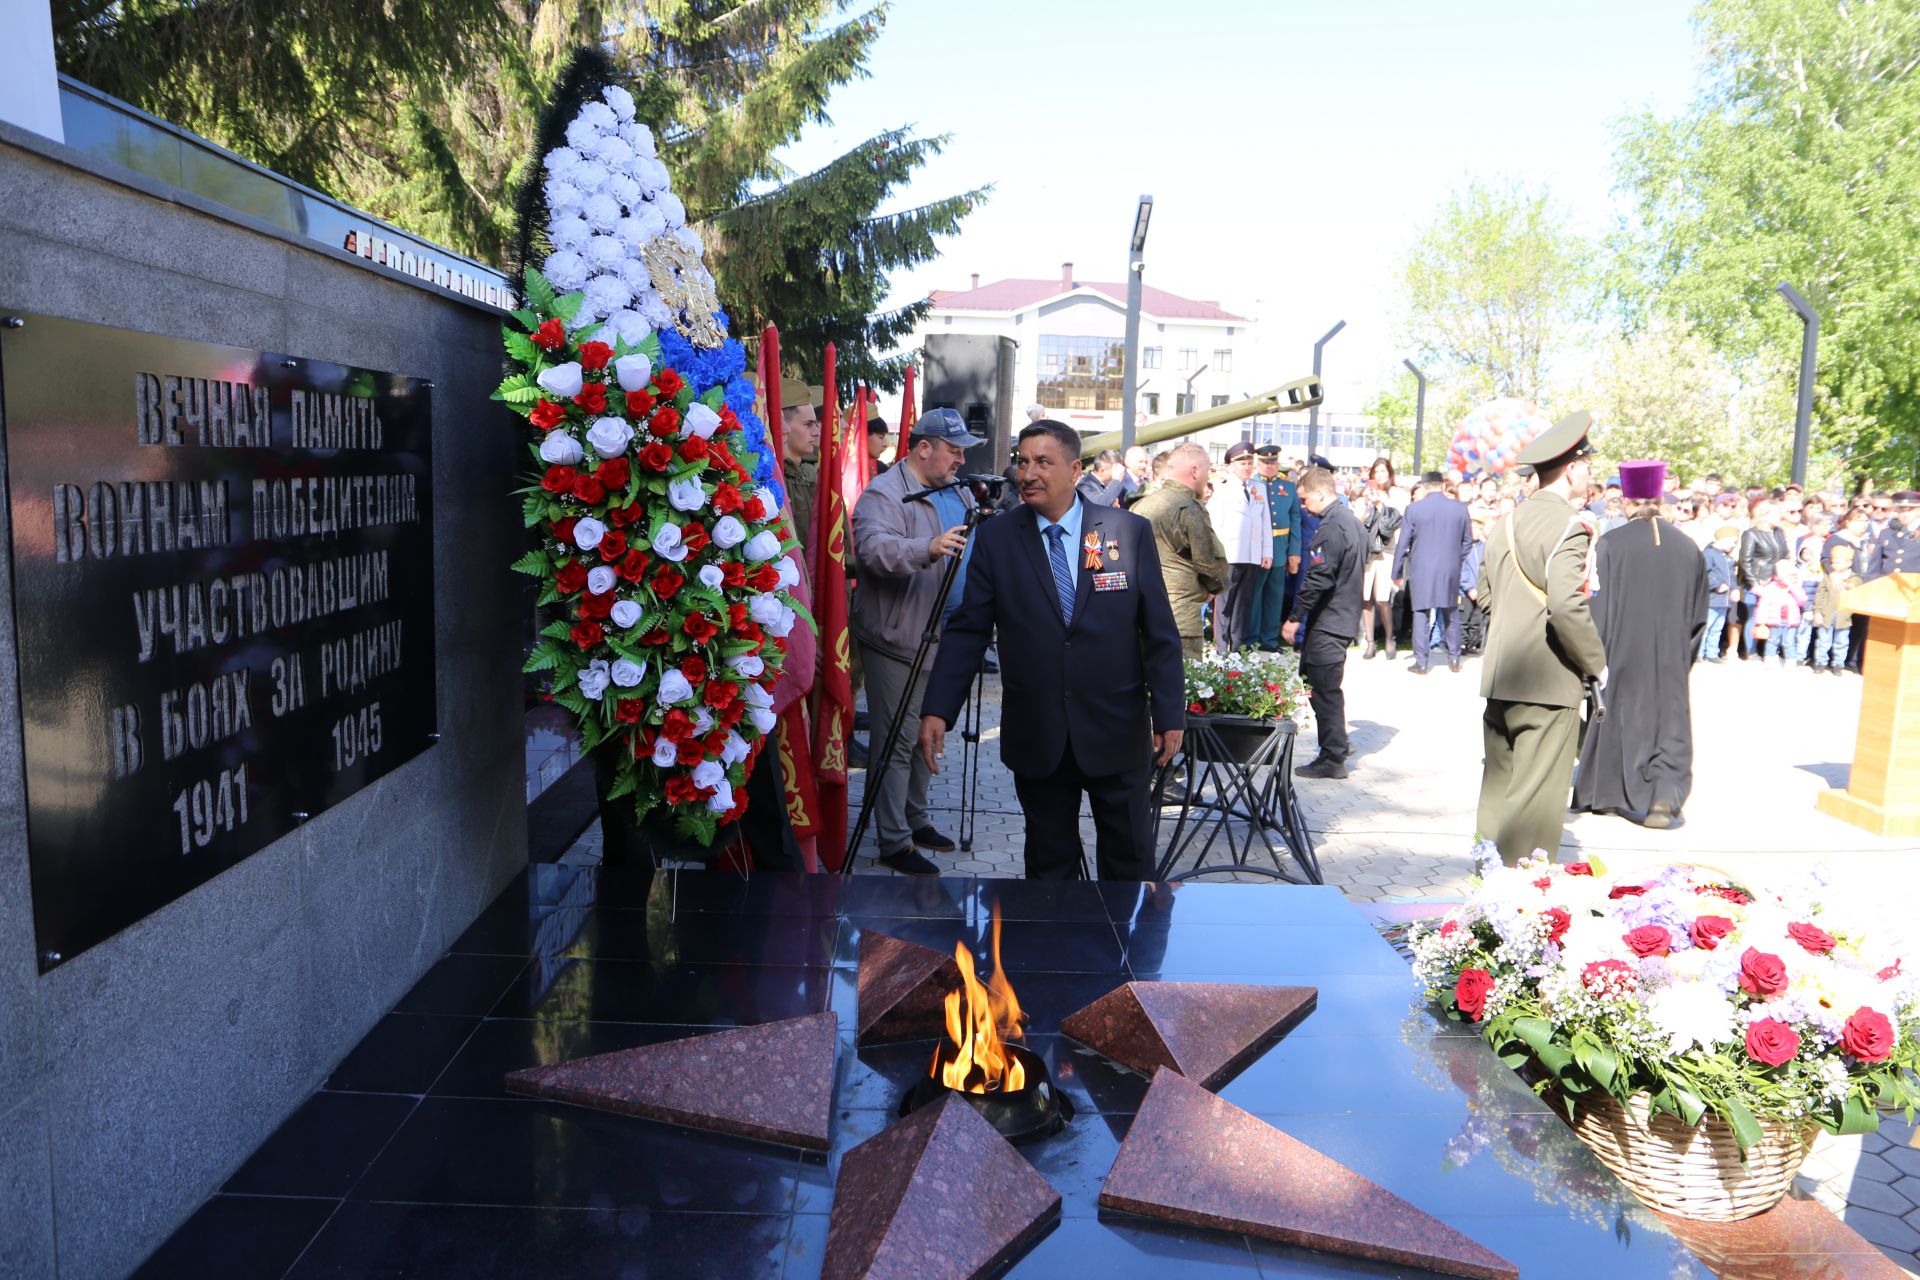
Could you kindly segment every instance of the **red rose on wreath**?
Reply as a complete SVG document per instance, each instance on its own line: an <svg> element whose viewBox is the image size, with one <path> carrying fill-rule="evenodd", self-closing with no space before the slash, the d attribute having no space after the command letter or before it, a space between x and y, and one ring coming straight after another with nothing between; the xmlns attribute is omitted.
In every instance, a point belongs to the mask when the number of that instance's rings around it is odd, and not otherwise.
<svg viewBox="0 0 1920 1280"><path fill-rule="evenodd" d="M766 519L767 513L761 500L757 496L747 500L742 509L742 517L751 523L759 523Z"/></svg>
<svg viewBox="0 0 1920 1280"><path fill-rule="evenodd" d="M605 487L600 480L590 475L577 475L573 485L573 497L589 505L596 505L604 500L606 496Z"/></svg>
<svg viewBox="0 0 1920 1280"><path fill-rule="evenodd" d="M579 648L585 650L600 642L604 637L604 630L600 623L593 621L584 621L575 624L570 630L570 636Z"/></svg>
<svg viewBox="0 0 1920 1280"><path fill-rule="evenodd" d="M658 472L665 472L673 461L673 451L669 446L656 440L642 448L639 453L639 461L644 468Z"/></svg>
<svg viewBox="0 0 1920 1280"><path fill-rule="evenodd" d="M545 350L554 351L563 348L566 342L563 322L556 317L547 319L534 330L531 336L533 343Z"/></svg>
<svg viewBox="0 0 1920 1280"><path fill-rule="evenodd" d="M684 710L676 708L668 711L664 717L661 729L662 735L677 743L693 734L694 728L692 720Z"/></svg>
<svg viewBox="0 0 1920 1280"><path fill-rule="evenodd" d="M574 468L563 465L556 465L549 468L543 477L541 483L542 488L548 492L556 494L564 494L570 491L577 477L577 473Z"/></svg>
<svg viewBox="0 0 1920 1280"><path fill-rule="evenodd" d="M588 575L586 568L577 562L569 562L560 568L556 575L556 585L561 592L570 594L579 592L585 588Z"/></svg>
<svg viewBox="0 0 1920 1280"><path fill-rule="evenodd" d="M706 644L718 634L719 628L713 621L701 613L695 612L687 616L681 627L682 632L699 644Z"/></svg>
<svg viewBox="0 0 1920 1280"><path fill-rule="evenodd" d="M664 438L674 435L679 429L681 420L678 411L670 405L663 405L654 412L649 423L648 430L654 436Z"/></svg>
<svg viewBox="0 0 1920 1280"><path fill-rule="evenodd" d="M731 587L738 587L744 584L746 573L746 568L743 562L735 561L730 561L722 564L723 585Z"/></svg>
<svg viewBox="0 0 1920 1280"><path fill-rule="evenodd" d="M1609 893L1609 900L1619 900L1627 897L1642 896L1647 892L1647 887L1643 885L1623 885L1616 885Z"/></svg>
<svg viewBox="0 0 1920 1280"><path fill-rule="evenodd" d="M734 728L744 716L746 709L745 702L741 700L731 705L721 712L719 716L719 722L728 729Z"/></svg>
<svg viewBox="0 0 1920 1280"><path fill-rule="evenodd" d="M1194 702L1188 705L1188 710L1191 714L1202 715L1206 714L1206 708L1203 702Z"/></svg>
<svg viewBox="0 0 1920 1280"><path fill-rule="evenodd" d="M627 535L621 530L609 530L604 533L597 549L603 561L609 563L622 559L627 549Z"/></svg>
<svg viewBox="0 0 1920 1280"><path fill-rule="evenodd" d="M1484 1013L1486 998L1493 991L1495 984L1492 976L1486 969L1470 968L1461 970L1456 983L1456 1007L1473 1021L1480 1021Z"/></svg>
<svg viewBox="0 0 1920 1280"><path fill-rule="evenodd" d="M653 381L663 399L670 399L678 395L685 385L683 379L672 368L662 368L656 374Z"/></svg>
<svg viewBox="0 0 1920 1280"><path fill-rule="evenodd" d="M696 521L691 521L682 526L682 544L689 553L696 554L709 544L710 538L703 523Z"/></svg>
<svg viewBox="0 0 1920 1280"><path fill-rule="evenodd" d="M578 517L568 516L551 523L549 527L555 538L562 543L571 544L575 527L578 521Z"/></svg>
<svg viewBox="0 0 1920 1280"><path fill-rule="evenodd" d="M1671 950L1671 935L1663 925L1644 925L1623 934L1623 939L1638 958L1670 955Z"/></svg>
<svg viewBox="0 0 1920 1280"><path fill-rule="evenodd" d="M529 419L532 425L542 430L551 430L564 420L565 412L563 406L549 399L542 398L536 402Z"/></svg>
<svg viewBox="0 0 1920 1280"><path fill-rule="evenodd" d="M640 520L645 514L642 504L637 503L609 508L608 523L617 528L625 528ZM623 480L623 485L627 482Z"/></svg>
<svg viewBox="0 0 1920 1280"><path fill-rule="evenodd" d="M603 370L612 358L614 352L612 347L602 342L590 340L581 344L579 350L579 362L583 370L592 371Z"/></svg>
<svg viewBox="0 0 1920 1280"><path fill-rule="evenodd" d="M756 591L764 593L774 590L779 585L779 574L772 564L763 562L752 570L747 577L747 584Z"/></svg>
<svg viewBox="0 0 1920 1280"><path fill-rule="evenodd" d="M663 565L655 574L649 585L654 595L663 601L672 599L687 580L672 568Z"/></svg>
<svg viewBox="0 0 1920 1280"><path fill-rule="evenodd" d="M1800 1036L1787 1024L1772 1017L1749 1023L1745 1038L1745 1048L1751 1058L1767 1066L1779 1066L1793 1059L1797 1054L1801 1041Z"/></svg>
<svg viewBox="0 0 1920 1280"><path fill-rule="evenodd" d="M698 789L687 775L676 775L667 779L664 788L664 795L669 804L683 805L692 803L698 799Z"/></svg>
<svg viewBox="0 0 1920 1280"><path fill-rule="evenodd" d="M708 457L709 449L707 440L698 436L690 436L680 444L678 451L681 458L687 461L698 461Z"/></svg>
<svg viewBox="0 0 1920 1280"><path fill-rule="evenodd" d="M725 747L727 739L727 730L722 727L716 727L705 735L703 742L710 754L717 757Z"/></svg>
<svg viewBox="0 0 1920 1280"><path fill-rule="evenodd" d="M1734 922L1725 916L1705 915L1695 919L1689 926L1690 939L1695 947L1704 950L1716 950L1719 942L1734 930Z"/></svg>
<svg viewBox="0 0 1920 1280"><path fill-rule="evenodd" d="M651 559L644 550L633 548L626 553L617 569L618 575L625 581L638 584L644 578Z"/></svg>
<svg viewBox="0 0 1920 1280"><path fill-rule="evenodd" d="M714 681L705 688L704 700L708 706L717 709L725 708L740 696L738 685L728 681Z"/></svg>
<svg viewBox="0 0 1920 1280"><path fill-rule="evenodd" d="M609 618L614 597L611 592L602 594L586 594L579 600L578 613L581 618L599 620Z"/></svg>
<svg viewBox="0 0 1920 1280"><path fill-rule="evenodd" d="M1845 1022L1840 1043L1844 1051L1864 1062L1880 1062L1890 1057L1896 1045L1897 1035L1889 1017L1868 1007L1861 1007Z"/></svg>
<svg viewBox="0 0 1920 1280"><path fill-rule="evenodd" d="M574 398L574 403L587 413L596 414L604 413L606 406L606 389L603 382L588 382L583 385L582 389Z"/></svg>
<svg viewBox="0 0 1920 1280"><path fill-rule="evenodd" d="M615 720L620 723L632 724L641 722L646 709L645 699L639 698L627 698L617 702L615 708Z"/></svg>
<svg viewBox="0 0 1920 1280"><path fill-rule="evenodd" d="M653 647L663 646L670 642L671 636L664 628L655 627L644 634L641 638L641 642L644 646Z"/></svg>
<svg viewBox="0 0 1920 1280"><path fill-rule="evenodd" d="M1820 955L1832 952L1837 944L1837 940L1824 930L1810 923L1794 922L1787 926L1787 933L1807 951L1812 954Z"/></svg>
<svg viewBox="0 0 1920 1280"><path fill-rule="evenodd" d="M739 511L744 507L745 501L738 487L729 483L721 483L712 497L712 504L716 513L727 514Z"/></svg>
<svg viewBox="0 0 1920 1280"><path fill-rule="evenodd" d="M628 414L635 418L643 418L652 411L655 403L654 398L645 390L626 393L626 403Z"/></svg>
<svg viewBox="0 0 1920 1280"><path fill-rule="evenodd" d="M1554 944L1560 943L1569 929L1571 921L1570 913L1559 907L1552 907L1545 910L1542 914L1549 924L1547 941Z"/></svg>
<svg viewBox="0 0 1920 1280"><path fill-rule="evenodd" d="M678 743L676 757L676 761L679 765L688 766L699 764L704 758L706 753L704 743L698 738L690 737Z"/></svg>
<svg viewBox="0 0 1920 1280"><path fill-rule="evenodd" d="M1750 995L1769 996L1782 992L1789 983L1786 967L1778 956L1761 952L1750 946L1741 956L1739 986Z"/></svg>
<svg viewBox="0 0 1920 1280"><path fill-rule="evenodd" d="M698 685L705 681L708 673L706 664L703 658L698 655L690 655L679 664L679 671L691 684Z"/></svg>
<svg viewBox="0 0 1920 1280"><path fill-rule="evenodd" d="M628 485L630 478L630 464L625 457L604 460L595 471L595 476L608 491L623 489Z"/></svg>
<svg viewBox="0 0 1920 1280"><path fill-rule="evenodd" d="M1590 862L1582 861L1568 864L1565 868L1565 874L1572 876L1586 876L1591 877L1594 873Z"/></svg>

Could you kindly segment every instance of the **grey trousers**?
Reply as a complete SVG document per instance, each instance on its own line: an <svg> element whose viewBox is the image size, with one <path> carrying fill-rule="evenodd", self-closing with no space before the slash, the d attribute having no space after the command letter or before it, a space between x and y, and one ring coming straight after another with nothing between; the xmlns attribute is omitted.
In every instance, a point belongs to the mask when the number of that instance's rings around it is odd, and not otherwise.
<svg viewBox="0 0 1920 1280"><path fill-rule="evenodd" d="M910 663L869 648L862 653L869 715L869 786L878 766L878 756L896 709L905 700L908 710L873 802L873 823L879 851L887 854L912 846L912 832L929 824L927 801L931 775L926 763L915 749L926 682L938 650L931 651L911 692L906 687Z"/></svg>

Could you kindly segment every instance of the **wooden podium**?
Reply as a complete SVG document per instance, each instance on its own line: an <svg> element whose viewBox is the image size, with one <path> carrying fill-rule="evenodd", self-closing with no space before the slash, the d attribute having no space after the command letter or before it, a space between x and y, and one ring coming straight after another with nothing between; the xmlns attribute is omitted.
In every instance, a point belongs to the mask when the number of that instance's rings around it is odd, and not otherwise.
<svg viewBox="0 0 1920 1280"><path fill-rule="evenodd" d="M1842 603L1855 614L1872 617L1864 660L1865 677L1854 759L1847 789L1826 789L1816 798L1816 809L1884 836L1920 836L1920 574L1904 573L1882 577L1846 593Z"/></svg>

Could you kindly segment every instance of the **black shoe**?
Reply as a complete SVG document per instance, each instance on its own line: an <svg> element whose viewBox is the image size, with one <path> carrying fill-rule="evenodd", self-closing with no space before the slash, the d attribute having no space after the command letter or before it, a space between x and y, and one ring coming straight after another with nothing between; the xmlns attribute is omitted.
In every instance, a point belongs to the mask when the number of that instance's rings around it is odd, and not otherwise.
<svg viewBox="0 0 1920 1280"><path fill-rule="evenodd" d="M1409 667L1410 673L1418 675L1424 675L1428 673L1430 667L1425 663L1414 663Z"/></svg>
<svg viewBox="0 0 1920 1280"><path fill-rule="evenodd" d="M1189 800L1189 792L1184 778L1170 773L1157 793L1157 802L1162 805L1183 805Z"/></svg>
<svg viewBox="0 0 1920 1280"><path fill-rule="evenodd" d="M1346 778L1349 772L1344 762L1334 760L1324 757L1319 757L1305 765L1298 766L1295 771L1298 776L1322 779L1339 779Z"/></svg>
<svg viewBox="0 0 1920 1280"><path fill-rule="evenodd" d="M902 874L918 877L933 877L941 874L937 865L909 847L880 855L877 859L879 864Z"/></svg>
<svg viewBox="0 0 1920 1280"><path fill-rule="evenodd" d="M1459 673L1462 668L1462 660L1458 657L1453 657L1449 663L1449 670L1454 673Z"/></svg>
<svg viewBox="0 0 1920 1280"><path fill-rule="evenodd" d="M914 831L912 837L914 846L921 850L938 853L951 853L957 848L956 843L932 826L928 825Z"/></svg>
<svg viewBox="0 0 1920 1280"><path fill-rule="evenodd" d="M1656 800L1651 805L1641 825L1654 829L1665 829L1672 825L1676 815L1671 804L1663 800Z"/></svg>

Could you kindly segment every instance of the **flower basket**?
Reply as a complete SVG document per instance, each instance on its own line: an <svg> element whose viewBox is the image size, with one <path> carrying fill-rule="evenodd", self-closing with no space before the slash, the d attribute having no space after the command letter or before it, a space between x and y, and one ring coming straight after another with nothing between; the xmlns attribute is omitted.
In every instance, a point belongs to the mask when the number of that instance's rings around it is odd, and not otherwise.
<svg viewBox="0 0 1920 1280"><path fill-rule="evenodd" d="M1413 929L1414 970L1430 1002L1451 1018L1475 1024L1487 1046L1554 1100L1595 1155L1650 1206L1676 1216L1722 1222L1760 1213L1782 1197L1820 1128L1840 1135L1873 1132L1883 1109L1920 1109L1920 982L1901 954L1901 937L1835 900L1818 868L1773 885L1741 884L1714 868L1679 864L1617 877L1596 860L1555 865L1543 853L1504 868L1495 850L1476 848L1482 868L1466 899L1434 926Z"/></svg>
<svg viewBox="0 0 1920 1280"><path fill-rule="evenodd" d="M1192 753L1196 759L1245 764L1255 758L1274 736L1295 733L1294 721L1286 718L1266 719L1243 715L1213 714L1204 716L1191 716L1188 742L1192 743ZM1216 750L1214 744L1194 733L1202 724L1211 727L1223 751Z"/></svg>
<svg viewBox="0 0 1920 1280"><path fill-rule="evenodd" d="M1742 1151L1730 1125L1711 1112L1693 1126L1674 1116L1652 1111L1646 1094L1637 1094L1624 1105L1606 1094L1581 1099L1574 1111L1571 1128L1605 1166L1653 1210L1701 1221L1733 1221L1765 1212L1785 1196L1819 1132L1819 1125L1761 1122L1762 1137Z"/></svg>

